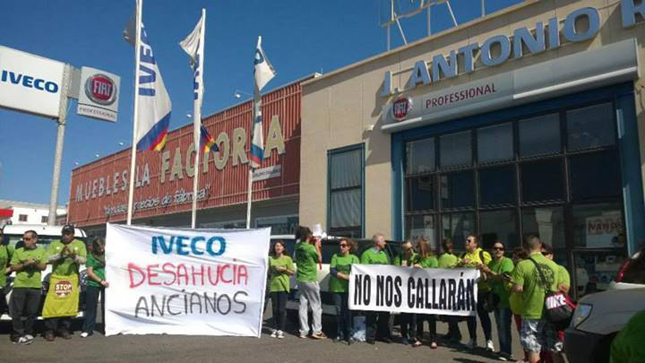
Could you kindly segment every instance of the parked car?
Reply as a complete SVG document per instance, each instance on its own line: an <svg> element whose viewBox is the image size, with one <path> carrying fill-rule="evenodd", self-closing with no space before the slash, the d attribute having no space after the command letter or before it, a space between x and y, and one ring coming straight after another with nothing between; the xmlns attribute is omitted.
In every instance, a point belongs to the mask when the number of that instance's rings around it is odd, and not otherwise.
<svg viewBox="0 0 645 363"><path fill-rule="evenodd" d="M569 328L565 331L564 340L564 347L569 363L605 363L609 361L610 346L615 336L635 313L645 310L645 244L640 250L624 262L615 281L610 285L609 290L585 296L579 302L575 311Z"/></svg>
<svg viewBox="0 0 645 363"><path fill-rule="evenodd" d="M6 225L3 229L3 239L1 243L17 248L21 247L23 243L22 238L25 232L29 230L35 230L38 234L38 245L46 249L52 241L56 240L61 238L61 231L63 226L31 225L24 224L18 224L14 225ZM46 269L42 274L43 283L42 296L40 307L41 311L43 305L50 277L52 266L48 264ZM84 304L84 294L86 282L86 272L84 266L80 270L81 290L79 316L81 318ZM7 303L9 303L13 284L14 274L12 273L7 279L7 284L5 288L5 295L7 299ZM75 227L75 239L79 239L87 245L87 236L84 230ZM10 316L4 313L0 318L0 320L11 320Z"/></svg>

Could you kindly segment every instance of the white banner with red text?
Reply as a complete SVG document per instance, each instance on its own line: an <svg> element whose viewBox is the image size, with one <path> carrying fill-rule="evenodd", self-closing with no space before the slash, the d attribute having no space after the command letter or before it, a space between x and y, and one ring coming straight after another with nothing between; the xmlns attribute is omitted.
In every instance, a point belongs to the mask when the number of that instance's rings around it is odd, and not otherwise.
<svg viewBox="0 0 645 363"><path fill-rule="evenodd" d="M106 291L106 335L127 334L163 334L241 336L260 337L266 283L270 237L270 228L233 230L158 228L108 224L106 240L106 279L110 284Z"/></svg>
<svg viewBox="0 0 645 363"><path fill-rule="evenodd" d="M479 277L479 271L475 269L426 269L385 265L367 265L357 264L352 266L349 284L349 307L353 310L375 311L466 316L474 316L476 312L477 296L477 281Z"/></svg>

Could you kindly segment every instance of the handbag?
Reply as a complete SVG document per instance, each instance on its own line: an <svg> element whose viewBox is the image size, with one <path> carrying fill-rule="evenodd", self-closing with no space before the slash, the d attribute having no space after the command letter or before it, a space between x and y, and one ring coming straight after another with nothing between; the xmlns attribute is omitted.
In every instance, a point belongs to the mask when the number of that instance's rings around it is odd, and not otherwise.
<svg viewBox="0 0 645 363"><path fill-rule="evenodd" d="M543 285L545 288L545 294L544 309L546 320L553 325L558 330L564 330L569 325L573 315L574 310L574 306L564 293L560 292L551 292L548 287L546 278L544 276L542 271L536 261L531 258L529 258L535 265Z"/></svg>

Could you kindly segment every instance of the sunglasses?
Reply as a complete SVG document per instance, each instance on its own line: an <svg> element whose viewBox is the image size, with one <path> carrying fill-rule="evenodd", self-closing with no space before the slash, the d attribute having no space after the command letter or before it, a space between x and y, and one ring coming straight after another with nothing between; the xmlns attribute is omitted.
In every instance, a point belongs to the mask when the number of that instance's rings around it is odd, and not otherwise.
<svg viewBox="0 0 645 363"><path fill-rule="evenodd" d="M342 249L342 247L348 247L348 245L344 243L342 243L339 245Z"/></svg>
<svg viewBox="0 0 645 363"><path fill-rule="evenodd" d="M497 250L502 251L505 249L502 247L493 247L493 250Z"/></svg>

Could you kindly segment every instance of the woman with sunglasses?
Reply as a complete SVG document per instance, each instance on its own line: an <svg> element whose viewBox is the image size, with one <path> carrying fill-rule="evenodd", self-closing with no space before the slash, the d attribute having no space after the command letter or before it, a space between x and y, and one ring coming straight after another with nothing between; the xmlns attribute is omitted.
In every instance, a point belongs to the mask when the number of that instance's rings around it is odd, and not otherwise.
<svg viewBox="0 0 645 363"><path fill-rule="evenodd" d="M442 239L441 248L441 254L438 259L439 268L444 269L453 268L457 265L459 258L454 253L454 246L453 241L449 238ZM444 316L444 321L448 322L448 332L446 338L451 344L458 344L462 338L460 329L458 324L459 322L459 317L450 315L451 316Z"/></svg>
<svg viewBox="0 0 645 363"><path fill-rule="evenodd" d="M417 341L416 330L417 332L417 322L416 314L410 313L400 313L400 330L402 339L401 341L403 345L407 345L411 343L415 345ZM412 241L408 239L403 242L400 247L401 251L398 256L394 260L394 265L404 267L412 267L416 256L413 246Z"/></svg>
<svg viewBox="0 0 645 363"><path fill-rule="evenodd" d="M290 290L290 276L294 273L295 269L291 257L285 254L286 249L283 241L278 239L275 243L271 251L271 255L269 259L270 273L270 292L273 312L274 326L271 337L280 339L284 339L284 333L286 322L286 306L288 294Z"/></svg>
<svg viewBox="0 0 645 363"><path fill-rule="evenodd" d="M418 240L417 247L418 254L417 255L414 262L414 268L421 268L425 269L430 268L438 268L438 261L431 248L428 240L422 237ZM436 341L436 315L421 314L417 314L417 340L413 345L413 347L417 347L421 345L421 340L423 336L424 321L427 320L429 324L430 336L430 348L435 349L438 347Z"/></svg>
<svg viewBox="0 0 645 363"><path fill-rule="evenodd" d="M494 310L494 314L497 327L500 350L499 355L501 360L512 360L512 354L511 326L512 314L509 303L510 291L507 287L507 281L510 281L510 275L514 268L513 260L504 256L505 252L505 245L499 240L493 244L492 253L492 260L488 266L482 267L482 271L486 274L491 285L492 291L498 298L498 302Z"/></svg>
<svg viewBox="0 0 645 363"><path fill-rule="evenodd" d="M352 315L348 305L348 290L349 278L352 264L359 264L360 262L357 256L353 254L356 250L356 243L352 240L348 238L342 238L339 242L340 253L334 254L330 264L330 290L333 295L334 302L336 310L337 324L337 335L334 342L346 341L349 346L352 342L353 329L352 322Z"/></svg>

